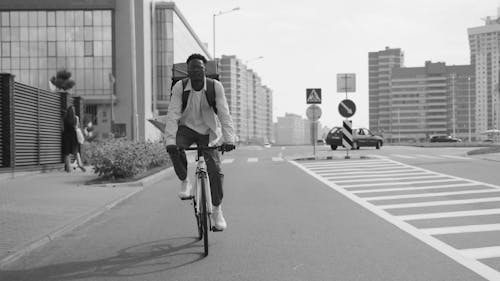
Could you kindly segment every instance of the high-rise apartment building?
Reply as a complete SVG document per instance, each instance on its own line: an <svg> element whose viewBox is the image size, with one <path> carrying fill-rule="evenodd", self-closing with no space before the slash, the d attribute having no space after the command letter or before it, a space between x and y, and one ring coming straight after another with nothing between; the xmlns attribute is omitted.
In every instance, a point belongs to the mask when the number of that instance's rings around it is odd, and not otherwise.
<svg viewBox="0 0 500 281"><path fill-rule="evenodd" d="M389 132L391 125L391 120L392 110L390 89L391 87L391 76L393 67L402 67L404 64L404 54L400 48L393 49L386 46L385 50L374 52L369 52L369 126L372 131L378 133Z"/></svg>
<svg viewBox="0 0 500 281"><path fill-rule="evenodd" d="M271 141L273 136L272 115L272 93L271 89L263 85L260 78L257 73L250 69L235 56L229 56L223 55L219 61L220 69L220 79L224 87L231 114L235 125L235 132L240 141L251 143L263 143Z"/></svg>
<svg viewBox="0 0 500 281"><path fill-rule="evenodd" d="M287 113L282 117L277 117L277 121L275 129L276 137L276 143L283 145L300 145L305 144L305 124L304 120L300 115L291 113Z"/></svg>
<svg viewBox="0 0 500 281"><path fill-rule="evenodd" d="M71 94L82 96L86 118L90 118L94 123L96 132L105 137L111 130L111 124L114 119L114 134L140 140L160 138L160 132L147 120L158 114L165 112L169 102L172 70L172 64L184 61L192 53L200 53L211 59L210 54L173 2L163 2L152 0L55 0L48 1L28 0L1 0L0 5L0 71L15 74L15 80L29 85L48 90L50 77L56 74L57 70L64 68L71 72L76 84Z"/></svg>
<svg viewBox="0 0 500 281"><path fill-rule="evenodd" d="M387 140L393 142L422 142L427 141L430 135L439 134L450 134L466 140L476 138L474 107L475 98L474 87L474 69L471 65L448 66L444 63L434 63L427 61L424 67L396 67L392 69L390 95L391 113L390 117L389 128L384 135Z"/></svg>
<svg viewBox="0 0 500 281"><path fill-rule="evenodd" d="M484 26L468 28L468 32L470 47L470 56L471 63L474 67L477 81L475 88L477 96L475 112L476 127L479 133L483 132L489 129L500 129L500 92L499 88L500 62L500 7L496 17L486 17Z"/></svg>

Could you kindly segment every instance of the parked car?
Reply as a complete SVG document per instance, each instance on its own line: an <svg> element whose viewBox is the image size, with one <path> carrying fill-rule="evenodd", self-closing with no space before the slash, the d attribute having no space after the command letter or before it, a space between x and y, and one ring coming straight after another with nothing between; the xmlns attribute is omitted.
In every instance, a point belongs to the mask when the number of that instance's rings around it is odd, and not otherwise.
<svg viewBox="0 0 500 281"><path fill-rule="evenodd" d="M449 135L434 135L430 137L430 142L461 142L461 139L454 137L453 137Z"/></svg>
<svg viewBox="0 0 500 281"><path fill-rule="evenodd" d="M358 128L353 130L353 145L352 149L358 149L361 147L371 146L377 148L375 149L380 149L383 145L384 140L383 137L374 134L369 130L365 128ZM342 135L343 135L341 127L333 127L327 135L326 140L325 138L326 143L330 146L332 150L336 150L338 146L342 146Z"/></svg>

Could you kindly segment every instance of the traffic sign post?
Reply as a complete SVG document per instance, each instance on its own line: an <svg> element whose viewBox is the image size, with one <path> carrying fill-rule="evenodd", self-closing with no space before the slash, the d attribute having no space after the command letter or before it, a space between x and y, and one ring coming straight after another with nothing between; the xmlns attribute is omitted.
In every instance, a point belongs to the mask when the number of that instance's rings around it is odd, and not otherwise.
<svg viewBox="0 0 500 281"><path fill-rule="evenodd" d="M311 124L311 137L313 144L313 154L316 159L316 134L317 136L316 130L317 122L321 116L322 112L320 107L314 104L312 104L307 108L306 113L307 118L312 121Z"/></svg>
<svg viewBox="0 0 500 281"><path fill-rule="evenodd" d="M350 159L348 151L353 147L353 140L352 125L352 121L347 119L346 118L343 122L342 133L342 144L346 149L346 154L345 159Z"/></svg>
<svg viewBox="0 0 500 281"><path fill-rule="evenodd" d="M337 75L337 92L345 92L346 98L339 103L338 108L340 115L346 118L343 122L342 131L342 144L346 149L346 154L345 159L350 159L348 151L353 147L353 143L352 122L348 118L353 116L356 111L356 106L353 101L348 99L347 92L356 92L356 75L353 73L342 73Z"/></svg>

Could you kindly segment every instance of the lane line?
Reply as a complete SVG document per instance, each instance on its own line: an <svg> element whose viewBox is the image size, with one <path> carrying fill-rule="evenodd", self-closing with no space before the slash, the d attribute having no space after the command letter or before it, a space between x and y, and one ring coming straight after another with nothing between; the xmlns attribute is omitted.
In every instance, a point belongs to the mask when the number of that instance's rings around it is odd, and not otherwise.
<svg viewBox="0 0 500 281"><path fill-rule="evenodd" d="M320 171L321 172L315 171L317 174L324 175L358 175L356 174L363 175L381 175L403 173L413 172L414 173L418 172L423 173L427 173L429 172L424 172L417 170L409 169L405 167L401 169L380 170L374 171L364 170L366 171L355 171L351 172L347 171L343 172L335 171L330 171L326 172Z"/></svg>
<svg viewBox="0 0 500 281"><path fill-rule="evenodd" d="M439 155L439 156L447 158L455 159L464 160L472 160L472 158L462 157L462 156L446 155Z"/></svg>
<svg viewBox="0 0 500 281"><path fill-rule="evenodd" d="M391 156L392 156L408 159L415 159L416 157L406 155L396 154L391 154Z"/></svg>
<svg viewBox="0 0 500 281"><path fill-rule="evenodd" d="M340 168L333 170L335 172L347 172L358 171L367 172L380 171L384 171L403 170L417 170L415 169L409 169L408 167L400 166L392 166L384 165L386 166L374 167L367 167L369 168L363 167L354 167ZM316 172L323 171L332 171L332 170L332 168L313 168L309 170L311 170Z"/></svg>
<svg viewBox="0 0 500 281"><path fill-rule="evenodd" d="M337 192L375 214L430 246L447 256L458 263L468 268L488 280L500 280L500 272L497 271L473 258L469 255L465 255L460 251L441 241L420 231L420 230L406 222L398 219L387 212L365 201L348 191L325 179L304 167L295 161L289 161L299 169L303 171ZM500 254L500 247L498 247L498 251Z"/></svg>
<svg viewBox="0 0 500 281"><path fill-rule="evenodd" d="M420 229L429 235L436 235L453 234L468 233L479 232L500 231L500 223L497 224L492 224L470 225L459 226L447 227L426 228Z"/></svg>
<svg viewBox="0 0 500 281"><path fill-rule="evenodd" d="M272 161L283 161L285 160L281 157L272 157Z"/></svg>
<svg viewBox="0 0 500 281"><path fill-rule="evenodd" d="M227 158L222 161L223 164L230 163L234 162L235 159Z"/></svg>
<svg viewBox="0 0 500 281"><path fill-rule="evenodd" d="M496 192L500 192L500 190L494 189L488 189L484 190L469 190L465 191L443 192L423 193L419 194L399 195L371 197L364 197L363 199L367 200L368 201L375 201L393 199L400 199L419 198L434 197L454 195L475 194L487 193Z"/></svg>
<svg viewBox="0 0 500 281"><path fill-rule="evenodd" d="M427 155L423 154L415 154L416 156L429 159L441 159L440 157Z"/></svg>
<svg viewBox="0 0 500 281"><path fill-rule="evenodd" d="M258 158L248 158L247 162L258 162Z"/></svg>
<svg viewBox="0 0 500 281"><path fill-rule="evenodd" d="M408 221L419 220L433 219L448 218L461 217L476 216L493 215L500 214L500 208L493 209L487 209L473 210L465 211L443 212L433 213L421 214L407 215L395 216L402 220Z"/></svg>

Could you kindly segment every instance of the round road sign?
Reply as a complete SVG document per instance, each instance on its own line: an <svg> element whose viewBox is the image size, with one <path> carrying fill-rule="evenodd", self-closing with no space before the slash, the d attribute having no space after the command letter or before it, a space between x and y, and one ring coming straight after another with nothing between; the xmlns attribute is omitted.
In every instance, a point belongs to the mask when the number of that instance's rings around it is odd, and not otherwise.
<svg viewBox="0 0 500 281"><path fill-rule="evenodd" d="M314 104L313 104L309 106L306 111L306 115L309 120L316 121L321 117L322 112L320 107Z"/></svg>
<svg viewBox="0 0 500 281"><path fill-rule="evenodd" d="M356 107L353 101L348 99L345 99L339 103L338 109L341 116L348 118L354 115L355 111L356 111Z"/></svg>

